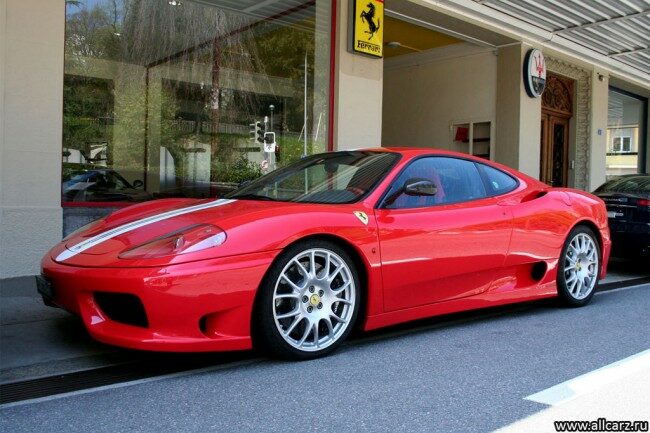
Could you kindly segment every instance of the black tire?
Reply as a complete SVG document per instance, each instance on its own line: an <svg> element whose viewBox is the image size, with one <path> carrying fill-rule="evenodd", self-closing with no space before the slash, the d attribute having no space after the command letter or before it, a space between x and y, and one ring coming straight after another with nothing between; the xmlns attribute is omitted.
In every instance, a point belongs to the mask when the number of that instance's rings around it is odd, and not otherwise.
<svg viewBox="0 0 650 433"><path fill-rule="evenodd" d="M347 252L337 244L326 240L313 239L298 242L289 247L279 255L271 266L261 285L257 296L252 326L254 346L276 357L294 360L306 360L321 357L335 350L347 338L354 327L359 312L361 286L355 263ZM351 306L345 307L348 303L334 301L331 305L331 311L335 314L337 310L344 311L349 320L339 328L338 322L331 319L313 318L309 314L329 314L327 304L336 298L328 298L326 293L321 294L323 307L312 305L311 296L320 292L308 292L313 286L313 280L309 280L300 273L296 275L297 267L293 268L294 258L313 250L332 252L332 263L336 268L334 260L342 260L349 270L348 281L352 281L345 293L353 302ZM314 343L324 328L326 332L333 329L327 327L326 321L330 322L338 332L324 348L318 350L318 345L307 349L297 348L286 340L296 343L292 337L293 333L299 333L316 323L317 331L309 331L308 334ZM280 277L285 270L300 278L304 278L305 291L293 290L292 293L301 293L299 297L289 300L274 300L275 290L282 290L282 285L288 284ZM288 310L302 312L290 319L292 325L286 325L274 316L282 302L290 302ZM295 325L295 331L290 331L287 340L281 333L280 328L286 332L293 324L293 320L304 320ZM324 257L316 257L318 270L317 274L325 269ZM329 287L335 286L339 282L334 279ZM304 268L311 276L311 267ZM343 271L337 278L344 280ZM323 290L329 283L323 282ZM333 290L340 290L343 284ZM306 313L310 306L312 312ZM306 296L310 301L304 301Z"/></svg>
<svg viewBox="0 0 650 433"><path fill-rule="evenodd" d="M560 301L564 306L571 307L581 307L589 303L593 296L597 288L600 275L600 270L602 258L598 239L593 231L588 227L582 225L578 225L571 230L562 249L559 259L557 279L557 289ZM591 244L590 248L595 249L596 264L585 266L585 263L589 263L592 261L587 260L586 253L576 254L576 250L571 247L581 240L585 240L590 239ZM590 289L585 285L585 292L580 294L580 288L575 287L580 283L581 278L572 279L572 276L582 273L588 273L593 267L595 272L593 285L590 277L588 280ZM572 267L571 259L572 254L574 259L578 258L578 266ZM582 280L582 284L587 281L588 275ZM574 280L578 284L573 284Z"/></svg>

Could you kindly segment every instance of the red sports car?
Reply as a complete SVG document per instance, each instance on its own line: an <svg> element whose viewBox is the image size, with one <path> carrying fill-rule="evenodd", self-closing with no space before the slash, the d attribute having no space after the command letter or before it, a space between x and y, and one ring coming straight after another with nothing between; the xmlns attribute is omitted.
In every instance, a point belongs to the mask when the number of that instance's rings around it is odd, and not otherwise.
<svg viewBox="0 0 650 433"><path fill-rule="evenodd" d="M163 351L215 351L249 349L255 344L283 357L302 359L317 357L335 349L356 325L368 330L429 316L555 296L571 307L589 303L599 279L604 278L611 245L605 204L598 198L582 191L550 187L510 168L468 155L436 150L380 148L313 155L262 177L230 194L227 198L211 200L167 199L142 203L118 211L71 234L44 257L37 287L47 302L80 315L90 334L99 341L129 348Z"/></svg>

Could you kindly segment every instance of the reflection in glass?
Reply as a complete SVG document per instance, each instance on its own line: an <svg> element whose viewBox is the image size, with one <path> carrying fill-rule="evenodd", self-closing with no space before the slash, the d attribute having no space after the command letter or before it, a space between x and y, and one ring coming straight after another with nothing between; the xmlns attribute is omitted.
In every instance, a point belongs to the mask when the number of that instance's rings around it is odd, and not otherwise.
<svg viewBox="0 0 650 433"><path fill-rule="evenodd" d="M644 128L644 123L647 107L647 101L640 99L610 88L609 93L608 114L606 172L608 179L618 175L638 173L640 169L640 157L644 138L647 133Z"/></svg>
<svg viewBox="0 0 650 433"><path fill-rule="evenodd" d="M66 33L63 141L63 201L138 201L171 196L208 197L230 192L240 183L257 177L309 154L327 150L329 98L329 31L331 3L327 0L312 1L280 0L273 2L211 0L210 2L153 0L81 0L66 2ZM275 132L276 152L264 152L264 143L251 134L255 122L262 124L263 133ZM109 182L99 182L108 175L123 179L122 185L131 185L118 194ZM71 179L85 179L76 183L77 193L70 193Z"/></svg>

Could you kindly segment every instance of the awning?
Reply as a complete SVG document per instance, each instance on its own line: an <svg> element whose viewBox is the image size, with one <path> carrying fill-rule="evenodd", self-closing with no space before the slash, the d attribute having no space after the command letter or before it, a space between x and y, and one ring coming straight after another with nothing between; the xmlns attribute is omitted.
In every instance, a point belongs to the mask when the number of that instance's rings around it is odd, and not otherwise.
<svg viewBox="0 0 650 433"><path fill-rule="evenodd" d="M650 71L650 1L643 0L475 0L475 2L551 33L553 39L563 38L608 57L646 74Z"/></svg>

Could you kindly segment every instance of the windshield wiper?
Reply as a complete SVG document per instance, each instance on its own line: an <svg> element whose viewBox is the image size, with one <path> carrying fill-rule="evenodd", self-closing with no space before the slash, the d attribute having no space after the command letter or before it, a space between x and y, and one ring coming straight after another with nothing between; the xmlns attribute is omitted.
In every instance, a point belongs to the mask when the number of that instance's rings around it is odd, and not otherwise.
<svg viewBox="0 0 650 433"><path fill-rule="evenodd" d="M248 194L234 195L229 197L229 198L238 199L236 198L243 199L261 200L270 201L276 201L276 200L270 197L263 195L256 194L250 193L246 193Z"/></svg>

